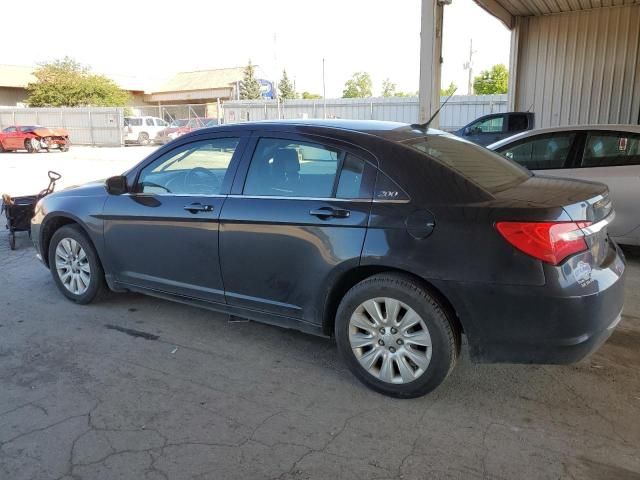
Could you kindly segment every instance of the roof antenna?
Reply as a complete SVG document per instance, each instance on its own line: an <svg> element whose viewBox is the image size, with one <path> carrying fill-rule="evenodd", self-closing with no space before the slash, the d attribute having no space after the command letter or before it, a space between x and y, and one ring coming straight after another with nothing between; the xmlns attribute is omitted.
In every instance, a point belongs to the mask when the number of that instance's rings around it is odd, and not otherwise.
<svg viewBox="0 0 640 480"><path fill-rule="evenodd" d="M532 103L528 109L526 111L527 113L531 112L532 108L534 107L534 103Z"/></svg>
<svg viewBox="0 0 640 480"><path fill-rule="evenodd" d="M457 90L457 86L447 98L434 113L425 123L419 124L411 124L411 128L427 131L431 123L439 113L441 110L448 102Z"/></svg>

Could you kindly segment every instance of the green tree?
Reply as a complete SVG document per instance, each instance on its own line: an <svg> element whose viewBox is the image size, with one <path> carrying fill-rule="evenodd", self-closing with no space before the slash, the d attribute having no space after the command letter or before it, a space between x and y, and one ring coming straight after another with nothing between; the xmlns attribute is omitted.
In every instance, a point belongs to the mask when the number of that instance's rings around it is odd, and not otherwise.
<svg viewBox="0 0 640 480"><path fill-rule="evenodd" d="M281 99L295 99L297 96L293 84L289 79L286 70L283 70L283 74L278 86L279 91L279 95Z"/></svg>
<svg viewBox="0 0 640 480"><path fill-rule="evenodd" d="M400 96L396 94L401 93L402 92L397 92L397 87L395 83L392 83L388 78L382 81L382 96L385 97Z"/></svg>
<svg viewBox="0 0 640 480"><path fill-rule="evenodd" d="M30 83L27 87L29 95L27 102L32 107L55 107L66 106L70 107L85 106L125 106L130 100L130 95L110 79L102 75L93 74L88 67L83 65L68 57L41 64L34 74L36 82Z"/></svg>
<svg viewBox="0 0 640 480"><path fill-rule="evenodd" d="M451 82L448 87L444 89L440 88L440 96L448 96L453 95L453 94L457 89L457 85L453 82Z"/></svg>
<svg viewBox="0 0 640 480"><path fill-rule="evenodd" d="M240 99L246 100L249 99L261 99L262 95L259 81L256 77L255 67L249 59L248 65L245 68L243 74L243 79L240 84Z"/></svg>
<svg viewBox="0 0 640 480"><path fill-rule="evenodd" d="M302 92L302 98L305 99L318 99L322 98L322 96L318 94L307 92L309 91L306 91Z"/></svg>
<svg viewBox="0 0 640 480"><path fill-rule="evenodd" d="M492 94L498 94L507 93L508 83L508 78L509 74L507 68L504 64L498 64L491 67L491 69L482 71L479 76L475 76L473 83L474 93L479 95Z"/></svg>
<svg viewBox="0 0 640 480"><path fill-rule="evenodd" d="M343 98L357 98L372 97L372 81L370 75L365 72L357 72L353 74L352 78L345 82L345 87L343 91Z"/></svg>

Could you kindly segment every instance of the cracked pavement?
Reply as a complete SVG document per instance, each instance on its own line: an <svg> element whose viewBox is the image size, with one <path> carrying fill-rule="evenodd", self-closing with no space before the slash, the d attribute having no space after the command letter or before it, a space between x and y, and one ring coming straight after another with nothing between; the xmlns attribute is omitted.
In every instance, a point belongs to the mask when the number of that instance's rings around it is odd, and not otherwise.
<svg viewBox="0 0 640 480"><path fill-rule="evenodd" d="M471 365L465 347L457 368L444 384L431 395L416 400L397 400L381 396L360 385L342 364L332 341L251 322L231 322L223 315L134 294L113 294L99 304L84 306L72 305L57 292L48 271L37 261L26 234L19 235L17 252L9 252L6 231L0 238L0 479L55 479L355 479L492 478L499 479L640 479L640 250L630 250L624 319L614 334L595 355L573 366ZM156 340L127 335L127 329L159 336Z"/></svg>

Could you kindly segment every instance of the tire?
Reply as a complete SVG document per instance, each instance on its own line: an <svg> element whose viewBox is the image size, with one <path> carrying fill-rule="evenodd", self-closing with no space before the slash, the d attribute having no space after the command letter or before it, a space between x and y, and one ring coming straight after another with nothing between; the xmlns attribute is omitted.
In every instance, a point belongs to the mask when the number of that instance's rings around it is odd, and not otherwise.
<svg viewBox="0 0 640 480"><path fill-rule="evenodd" d="M106 291L104 272L96 251L92 243L85 232L78 225L66 225L57 230L52 237L49 247L48 255L50 269L56 285L63 295L72 301L79 304L88 304L102 296ZM74 249L75 245L79 245L80 249ZM76 280L69 278L75 276ZM70 275L65 277L65 272Z"/></svg>
<svg viewBox="0 0 640 480"><path fill-rule="evenodd" d="M0 142L0 153L4 153L6 150L4 148L2 144L2 142Z"/></svg>
<svg viewBox="0 0 640 480"><path fill-rule="evenodd" d="M10 250L12 250L12 251L16 249L15 237L15 233L14 232L10 232L9 235L9 242Z"/></svg>
<svg viewBox="0 0 640 480"><path fill-rule="evenodd" d="M412 277L398 274L378 274L361 281L346 293L338 308L335 324L335 336L339 352L354 375L369 388L386 395L399 398L414 398L427 394L443 382L455 366L460 350L460 333L450 315L437 299ZM374 315L367 314L373 308ZM378 316L379 322L373 318ZM418 318L417 323L411 325Z"/></svg>
<svg viewBox="0 0 640 480"><path fill-rule="evenodd" d="M143 132L139 134L138 139L138 144L143 145L145 146L149 144L149 136L147 133Z"/></svg>
<svg viewBox="0 0 640 480"><path fill-rule="evenodd" d="M69 144L67 143L65 144L60 146L59 148L60 152L68 152L70 148Z"/></svg>
<svg viewBox="0 0 640 480"><path fill-rule="evenodd" d="M40 144L32 138L30 140L29 138L25 140L24 145L28 153L36 153L40 151Z"/></svg>

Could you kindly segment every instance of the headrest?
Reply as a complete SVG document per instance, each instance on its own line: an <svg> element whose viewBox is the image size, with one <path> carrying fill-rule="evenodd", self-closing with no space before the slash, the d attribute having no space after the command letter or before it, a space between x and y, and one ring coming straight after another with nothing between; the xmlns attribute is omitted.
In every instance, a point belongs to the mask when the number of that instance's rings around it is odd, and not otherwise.
<svg viewBox="0 0 640 480"><path fill-rule="evenodd" d="M282 171L288 174L298 173L300 169L300 164L297 151L293 149L286 148L277 150L274 156L273 165L274 170L278 171Z"/></svg>

